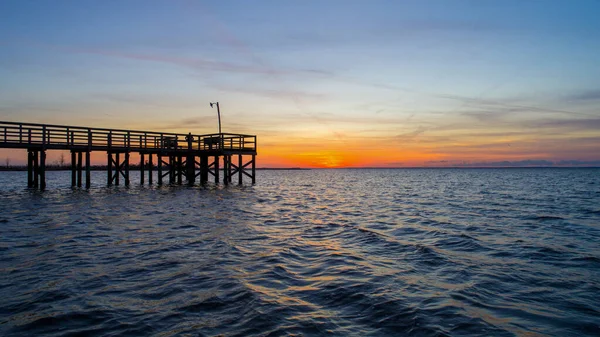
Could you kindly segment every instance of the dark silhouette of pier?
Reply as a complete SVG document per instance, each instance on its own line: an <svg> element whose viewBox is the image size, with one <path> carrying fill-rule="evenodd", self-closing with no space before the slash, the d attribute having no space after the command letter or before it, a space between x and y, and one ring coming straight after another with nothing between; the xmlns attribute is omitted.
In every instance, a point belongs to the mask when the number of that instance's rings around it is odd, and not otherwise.
<svg viewBox="0 0 600 337"><path fill-rule="evenodd" d="M255 184L255 158L257 154L257 137L253 135L222 133L199 135L113 129L0 121L0 148L27 149L27 187L44 190L46 186L46 150L68 150L71 154L71 178L72 186L82 187L83 172L85 171L85 186L89 189L91 182L91 169L90 155L92 151L107 152L107 185L119 185L122 177L125 186L130 185L130 153L138 153L140 157L140 184L145 184L146 172L148 185L153 183L153 171L158 170L158 185L162 184L167 179L169 184L182 184L185 178L186 184L193 185L199 177L200 183L207 183L211 174L216 184L220 182L220 159L223 158L223 183L228 185L237 174L239 184L243 184L243 175L247 176Z"/></svg>

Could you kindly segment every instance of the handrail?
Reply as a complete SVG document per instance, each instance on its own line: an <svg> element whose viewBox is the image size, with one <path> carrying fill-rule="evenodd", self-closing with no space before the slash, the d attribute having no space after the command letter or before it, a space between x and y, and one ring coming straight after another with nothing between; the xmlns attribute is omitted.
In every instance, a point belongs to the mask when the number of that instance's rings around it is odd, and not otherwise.
<svg viewBox="0 0 600 337"><path fill-rule="evenodd" d="M97 128L31 123L24 123L0 121L0 148L3 143L25 147L33 145L40 145L44 148L55 148L68 149L76 147L87 147L89 152L95 148L125 149L136 151L164 149L196 150L256 150L256 135L225 133L218 133L199 135L190 133L186 134L116 129Z"/></svg>

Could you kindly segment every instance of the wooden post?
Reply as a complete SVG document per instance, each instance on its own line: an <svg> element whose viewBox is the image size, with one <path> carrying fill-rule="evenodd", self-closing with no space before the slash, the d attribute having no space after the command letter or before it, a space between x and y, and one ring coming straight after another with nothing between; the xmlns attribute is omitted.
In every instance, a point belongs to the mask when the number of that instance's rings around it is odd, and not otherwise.
<svg viewBox="0 0 600 337"><path fill-rule="evenodd" d="M169 184L174 184L175 182L175 175L174 166L176 165L176 161L174 155L169 155Z"/></svg>
<svg viewBox="0 0 600 337"><path fill-rule="evenodd" d="M188 154L186 161L186 174L188 185L192 186L195 182L195 156L192 154Z"/></svg>
<svg viewBox="0 0 600 337"><path fill-rule="evenodd" d="M177 159L176 170L177 180L177 184L180 185L182 184L182 156L178 154Z"/></svg>
<svg viewBox="0 0 600 337"><path fill-rule="evenodd" d="M200 176L201 184L205 184L208 180L208 156L204 155L201 155L200 158Z"/></svg>
<svg viewBox="0 0 600 337"><path fill-rule="evenodd" d="M148 154L149 158L148 177L149 185L152 185L153 181L153 157L152 153L150 153Z"/></svg>
<svg viewBox="0 0 600 337"><path fill-rule="evenodd" d="M77 187L81 187L82 185L82 152L78 152L77 155L78 162L77 163Z"/></svg>
<svg viewBox="0 0 600 337"><path fill-rule="evenodd" d="M40 154L40 168L39 166L40 174L40 190L45 190L46 186L46 178L45 180L46 172L46 153L45 149L43 149L39 152Z"/></svg>
<svg viewBox="0 0 600 337"><path fill-rule="evenodd" d="M215 184L218 184L219 182L219 156L215 156L214 159L214 164L215 180Z"/></svg>
<svg viewBox="0 0 600 337"><path fill-rule="evenodd" d="M243 184L243 165L242 156L240 153L238 156L238 184L241 185Z"/></svg>
<svg viewBox="0 0 600 337"><path fill-rule="evenodd" d="M107 156L108 160L107 165L108 166L107 169L108 176L107 177L107 185L110 186L112 185L113 179L113 174L112 176L113 170L112 152L107 152Z"/></svg>
<svg viewBox="0 0 600 337"><path fill-rule="evenodd" d="M177 157L174 155L171 156L172 159L170 168L172 177L172 182L170 183L175 184L177 181Z"/></svg>
<svg viewBox="0 0 600 337"><path fill-rule="evenodd" d="M233 157L232 155L228 155L228 182L231 183L233 178L232 172L233 173L232 167L232 163Z"/></svg>
<svg viewBox="0 0 600 337"><path fill-rule="evenodd" d="M127 152L125 154L125 163L124 161L125 167L125 186L129 186L130 184L130 179L129 172L130 166L129 168L130 160L130 154L131 153ZM128 139L129 137L129 131L128 133Z"/></svg>
<svg viewBox="0 0 600 337"><path fill-rule="evenodd" d="M144 185L145 175L145 168L144 157L144 153L141 153L140 151L140 184L143 185ZM141 135L140 137L140 144L141 142Z"/></svg>
<svg viewBox="0 0 600 337"><path fill-rule="evenodd" d="M195 157L192 151L193 151L193 144L194 138L190 132L186 137L186 138L188 145L188 153L186 159L186 174L188 185L191 186L194 184L195 180Z"/></svg>
<svg viewBox="0 0 600 337"><path fill-rule="evenodd" d="M223 181L224 185L228 185L229 181L228 172L228 157L229 156L225 155L223 157Z"/></svg>
<svg viewBox="0 0 600 337"><path fill-rule="evenodd" d="M86 189L89 189L91 185L91 160L90 156L91 152L90 151L86 151Z"/></svg>
<svg viewBox="0 0 600 337"><path fill-rule="evenodd" d="M76 153L73 151L71 151L71 186L74 187L76 186Z"/></svg>
<svg viewBox="0 0 600 337"><path fill-rule="evenodd" d="M163 178L162 169L162 165L163 161L160 152L157 156L157 161L158 179L158 184L161 185L162 185L162 176Z"/></svg>
<svg viewBox="0 0 600 337"><path fill-rule="evenodd" d="M118 151L116 154L115 152L116 161L115 159L116 164L115 171L115 185L117 185L118 186L120 182L121 168L120 158L120 154Z"/></svg>
<svg viewBox="0 0 600 337"><path fill-rule="evenodd" d="M255 176L256 178L255 167L255 155L252 155L252 184L255 184L256 179Z"/></svg>
<svg viewBox="0 0 600 337"><path fill-rule="evenodd" d="M34 171L33 169L34 174L33 187L38 189L39 185L39 151L34 151L33 154L33 159L34 165L33 163Z"/></svg>
<svg viewBox="0 0 600 337"><path fill-rule="evenodd" d="M107 140L108 152L107 150L108 158L108 171L107 169L108 175L108 186L111 186L113 181L112 155L111 151L112 141L112 131L109 131L109 133L107 136Z"/></svg>

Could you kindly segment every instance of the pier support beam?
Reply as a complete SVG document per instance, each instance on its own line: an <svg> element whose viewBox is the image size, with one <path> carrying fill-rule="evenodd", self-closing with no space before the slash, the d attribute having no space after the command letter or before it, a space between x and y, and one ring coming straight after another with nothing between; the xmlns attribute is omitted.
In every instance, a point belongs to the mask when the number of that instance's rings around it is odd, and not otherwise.
<svg viewBox="0 0 600 337"><path fill-rule="evenodd" d="M124 158L122 163L120 160L120 152L116 152L114 153L108 152L108 186L120 184L120 177L123 177L126 186L129 186L130 181L129 178L129 152L124 152Z"/></svg>
<svg viewBox="0 0 600 337"><path fill-rule="evenodd" d="M130 173L129 175L130 169L130 154L131 153L127 152L125 154L124 167L125 165L124 170L125 174L124 175L125 182L125 186L129 186L130 184Z"/></svg>
<svg viewBox="0 0 600 337"><path fill-rule="evenodd" d="M158 170L158 184L162 186L163 178L168 175L170 184L175 184L176 180L180 185L182 183L182 179L183 171L182 173L183 160L182 156L177 155L170 153L172 154L168 154L168 162L166 162L161 154L158 154L158 162L157 166ZM167 172L163 173L163 168L167 168Z"/></svg>
<svg viewBox="0 0 600 337"><path fill-rule="evenodd" d="M145 157L144 153L140 153L140 167L139 165L140 173L140 185L144 186L145 174L145 166L144 157Z"/></svg>
<svg viewBox="0 0 600 337"><path fill-rule="evenodd" d="M186 178L188 185L192 186L195 182L196 175L195 168L196 163L195 161L195 157L193 154L189 154L186 159Z"/></svg>
<svg viewBox="0 0 600 337"><path fill-rule="evenodd" d="M251 159L248 162L244 163L243 156L242 154L238 154L238 165L231 163L231 156L229 160L229 164L233 169L233 173L230 168L230 177L236 174L238 175L238 182L240 185L243 184L243 176L245 175L250 178L253 184L255 183L255 155L252 155Z"/></svg>
<svg viewBox="0 0 600 337"><path fill-rule="evenodd" d="M115 168L115 172L114 176L115 180L115 185L117 185L117 187L120 183L120 175L122 168L122 167L120 164L120 153L116 152L115 155L116 160L114 164Z"/></svg>
<svg viewBox="0 0 600 337"><path fill-rule="evenodd" d="M243 184L243 167L242 156L240 153L238 156L238 184L241 185Z"/></svg>
<svg viewBox="0 0 600 337"><path fill-rule="evenodd" d="M214 170L215 184L218 184L219 182L219 156L215 156L214 159Z"/></svg>
<svg viewBox="0 0 600 337"><path fill-rule="evenodd" d="M150 152L150 154L148 154L149 159L148 176L148 181L149 185L152 185L153 183L153 156Z"/></svg>
<svg viewBox="0 0 600 337"><path fill-rule="evenodd" d="M183 168L183 159L181 155L178 155L177 158L176 166L177 184L180 185L182 184Z"/></svg>
<svg viewBox="0 0 600 337"><path fill-rule="evenodd" d="M83 163L83 152L72 150L71 153L71 187L82 187ZM86 188L90 188L91 184L91 166L90 151L85 151L85 184Z"/></svg>
<svg viewBox="0 0 600 337"><path fill-rule="evenodd" d="M168 166L169 170L169 182L170 184L174 184L175 182L175 172L174 168L176 164L176 160L174 155L170 155L169 158L169 162Z"/></svg>
<svg viewBox="0 0 600 337"><path fill-rule="evenodd" d="M255 176L256 178L255 169L255 165L256 161L255 159L255 155L252 155L252 164L251 168L252 176L251 181L252 179L252 184L255 184L256 181Z"/></svg>
<svg viewBox="0 0 600 337"><path fill-rule="evenodd" d="M77 156L75 151L71 151L71 186L74 187L77 185Z"/></svg>
<svg viewBox="0 0 600 337"><path fill-rule="evenodd" d="M157 156L157 161L158 179L158 184L161 185L162 185L163 182L162 181L163 176L162 169L162 162L163 164L162 156L163 155L159 154Z"/></svg>
<svg viewBox="0 0 600 337"><path fill-rule="evenodd" d="M46 154L45 150L30 149L28 152L28 188L40 188L40 190L44 190L46 186L45 177L45 168Z"/></svg>
<svg viewBox="0 0 600 337"><path fill-rule="evenodd" d="M77 165L77 187L81 187L82 185L82 152L78 152L77 155L78 162Z"/></svg>
<svg viewBox="0 0 600 337"><path fill-rule="evenodd" d="M208 156L204 155L200 155L200 170L201 174L200 175L201 179L201 184L204 184L208 182L209 169L208 160Z"/></svg>
<svg viewBox="0 0 600 337"><path fill-rule="evenodd" d="M90 151L86 151L86 169L85 167L86 173L86 188L89 189L91 185L91 155Z"/></svg>
<svg viewBox="0 0 600 337"><path fill-rule="evenodd" d="M41 191L45 190L46 186L46 181L45 177L46 173L46 152L45 150L41 150L40 152L39 150L39 168L38 166L39 174L39 185Z"/></svg>
<svg viewBox="0 0 600 337"><path fill-rule="evenodd" d="M228 185L229 183L229 157L228 155L224 155L223 158L223 183L224 185Z"/></svg>

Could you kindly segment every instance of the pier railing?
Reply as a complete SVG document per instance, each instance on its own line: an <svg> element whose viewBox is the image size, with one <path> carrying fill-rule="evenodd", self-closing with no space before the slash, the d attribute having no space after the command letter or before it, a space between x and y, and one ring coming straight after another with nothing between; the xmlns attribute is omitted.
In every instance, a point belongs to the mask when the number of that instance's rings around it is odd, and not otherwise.
<svg viewBox="0 0 600 337"><path fill-rule="evenodd" d="M256 152L256 136L252 135L221 133L203 135L168 133L157 132L83 127L28 123L21 123L0 121L0 147L21 148L65 149L110 150L139 151L180 150L217 151L233 151Z"/></svg>

